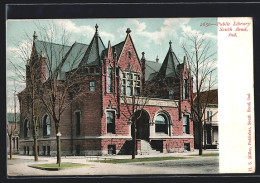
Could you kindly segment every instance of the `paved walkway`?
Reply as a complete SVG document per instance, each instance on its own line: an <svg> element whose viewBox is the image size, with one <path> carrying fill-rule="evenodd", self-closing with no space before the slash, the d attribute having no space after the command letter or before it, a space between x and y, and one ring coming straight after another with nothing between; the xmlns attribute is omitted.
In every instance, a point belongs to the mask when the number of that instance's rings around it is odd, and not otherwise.
<svg viewBox="0 0 260 183"><path fill-rule="evenodd" d="M109 159L111 158L116 159L131 159L131 155L126 155L106 156L98 157L88 156L62 157L62 162L67 162L87 164L91 166L77 168L65 169L57 171L49 171L32 168L27 165L37 164L54 163L56 162L56 157L45 157L39 156L39 161L34 163L33 156L28 156L14 155L14 160L8 160L8 169L7 171L9 176L42 176L65 175L127 175L158 174L172 174L213 173L218 173L218 157L202 157L194 156L190 159L178 160L170 161L166 161L143 163L138 163L116 164L106 163L92 162L88 160L98 159L96 158L102 159L106 158ZM170 157L168 156L177 157L185 157L194 154L198 154L198 150L193 152L181 153L170 153L164 154L164 153L153 155L137 155L136 158L153 157ZM213 150L208 150L203 153L216 153L219 151Z"/></svg>

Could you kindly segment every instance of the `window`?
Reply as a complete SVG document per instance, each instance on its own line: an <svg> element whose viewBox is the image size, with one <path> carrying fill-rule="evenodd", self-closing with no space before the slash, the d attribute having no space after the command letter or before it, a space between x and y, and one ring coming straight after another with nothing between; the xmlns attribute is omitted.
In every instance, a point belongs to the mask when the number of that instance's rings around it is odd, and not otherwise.
<svg viewBox="0 0 260 183"><path fill-rule="evenodd" d="M113 71L111 67L109 67L107 71L107 92L110 93L111 93L113 89L112 85L113 81L113 79L112 75Z"/></svg>
<svg viewBox="0 0 260 183"><path fill-rule="evenodd" d="M18 151L19 148L19 138L17 136L16 141L16 147Z"/></svg>
<svg viewBox="0 0 260 183"><path fill-rule="evenodd" d="M76 145L76 155L80 155L80 145Z"/></svg>
<svg viewBox="0 0 260 183"><path fill-rule="evenodd" d="M47 155L50 156L50 146L47 146Z"/></svg>
<svg viewBox="0 0 260 183"><path fill-rule="evenodd" d="M80 134L80 126L81 116L79 111L77 112L75 112L75 116L76 130L76 136L79 136Z"/></svg>
<svg viewBox="0 0 260 183"><path fill-rule="evenodd" d="M95 91L95 82L94 81L90 81L89 84L89 91Z"/></svg>
<svg viewBox="0 0 260 183"><path fill-rule="evenodd" d="M186 79L184 79L183 90L183 99L188 99L188 80Z"/></svg>
<svg viewBox="0 0 260 183"><path fill-rule="evenodd" d="M94 73L94 69L95 70L92 66L90 69L90 73Z"/></svg>
<svg viewBox="0 0 260 183"><path fill-rule="evenodd" d="M136 96L140 95L140 75L135 73L128 73L124 72L126 73L122 73L122 81L121 85L122 85L121 89L121 93L124 95L126 94L127 96L138 95Z"/></svg>
<svg viewBox="0 0 260 183"><path fill-rule="evenodd" d="M165 116L161 114L160 114L156 116L155 121L155 132L159 132L160 133L162 132L168 134L168 130L167 125L168 127L167 122L167 120Z"/></svg>
<svg viewBox="0 0 260 183"><path fill-rule="evenodd" d="M116 154L116 146L114 145L108 145L108 154L111 155Z"/></svg>
<svg viewBox="0 0 260 183"><path fill-rule="evenodd" d="M183 133L185 134L189 134L189 116L185 115L183 117Z"/></svg>
<svg viewBox="0 0 260 183"><path fill-rule="evenodd" d="M190 151L190 143L184 143L184 151Z"/></svg>
<svg viewBox="0 0 260 183"><path fill-rule="evenodd" d="M131 58L131 51L128 51L128 58L132 59Z"/></svg>
<svg viewBox="0 0 260 183"><path fill-rule="evenodd" d="M115 133L115 112L113 111L107 111L106 115L107 117L107 133Z"/></svg>
<svg viewBox="0 0 260 183"><path fill-rule="evenodd" d="M24 123L24 138L28 138L29 136L29 121L26 119Z"/></svg>
<svg viewBox="0 0 260 183"><path fill-rule="evenodd" d="M43 154L45 157L46 153L46 146L43 146Z"/></svg>
<svg viewBox="0 0 260 183"><path fill-rule="evenodd" d="M208 122L212 122L212 111L207 111L207 120Z"/></svg>
<svg viewBox="0 0 260 183"><path fill-rule="evenodd" d="M48 115L45 115L43 119L43 136L49 136L51 131L51 128L50 119Z"/></svg>
<svg viewBox="0 0 260 183"><path fill-rule="evenodd" d="M171 88L169 90L169 99L173 99L174 97L174 90L175 89Z"/></svg>
<svg viewBox="0 0 260 183"><path fill-rule="evenodd" d="M96 69L96 73L99 73L100 72L100 68L97 67Z"/></svg>

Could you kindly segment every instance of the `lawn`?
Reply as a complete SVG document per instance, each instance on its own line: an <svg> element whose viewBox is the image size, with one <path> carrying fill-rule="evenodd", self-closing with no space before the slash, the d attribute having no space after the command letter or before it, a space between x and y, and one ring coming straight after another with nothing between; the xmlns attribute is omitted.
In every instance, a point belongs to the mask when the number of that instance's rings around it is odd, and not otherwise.
<svg viewBox="0 0 260 183"><path fill-rule="evenodd" d="M67 162L69 163L65 162L67 163L61 163L61 164L60 168L59 165L55 163L49 164L40 164L30 165L30 167L41 169L46 170L58 170L60 169L71 168L84 167L91 166L86 164L71 163Z"/></svg>
<svg viewBox="0 0 260 183"><path fill-rule="evenodd" d="M190 158L184 157L152 157L150 158L144 158L128 159L109 159L109 158L105 160L92 160L92 162L110 163L116 164L117 163L127 163L144 162L149 162L158 161L173 160L188 159Z"/></svg>
<svg viewBox="0 0 260 183"><path fill-rule="evenodd" d="M196 156L209 157L215 157L219 156L219 153L210 153L208 154L204 154L200 155L196 154L190 155L188 156Z"/></svg>

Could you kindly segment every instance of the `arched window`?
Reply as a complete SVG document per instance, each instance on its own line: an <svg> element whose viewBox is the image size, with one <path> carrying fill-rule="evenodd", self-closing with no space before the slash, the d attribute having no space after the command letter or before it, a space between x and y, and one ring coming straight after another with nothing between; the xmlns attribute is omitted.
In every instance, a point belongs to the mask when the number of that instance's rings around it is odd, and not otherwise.
<svg viewBox="0 0 260 183"><path fill-rule="evenodd" d="M113 91L113 88L112 85L113 87L112 82L113 80L112 75L113 71L112 73L112 69L110 66L107 71L107 92L110 93Z"/></svg>
<svg viewBox="0 0 260 183"><path fill-rule="evenodd" d="M164 116L166 115L160 114L156 116L155 121L155 132L164 133L168 134L168 122L166 117Z"/></svg>
<svg viewBox="0 0 260 183"><path fill-rule="evenodd" d="M45 115L43 119L43 136L49 136L51 131L51 128L50 119L48 115Z"/></svg>
<svg viewBox="0 0 260 183"><path fill-rule="evenodd" d="M29 122L27 118L24 123L24 138L28 138L29 136Z"/></svg>

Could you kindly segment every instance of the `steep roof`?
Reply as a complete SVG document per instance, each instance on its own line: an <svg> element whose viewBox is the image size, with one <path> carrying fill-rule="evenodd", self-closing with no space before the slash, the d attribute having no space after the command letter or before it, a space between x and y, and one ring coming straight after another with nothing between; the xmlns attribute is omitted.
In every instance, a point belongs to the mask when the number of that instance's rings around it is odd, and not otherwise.
<svg viewBox="0 0 260 183"><path fill-rule="evenodd" d="M96 30L95 34L91 41L91 42L86 51L80 63L80 66L85 65L100 65L100 59L102 51L106 49L106 48L101 39L98 33L98 27L97 25L95 26Z"/></svg>
<svg viewBox="0 0 260 183"><path fill-rule="evenodd" d="M122 51L123 47L125 43L125 41L123 41L111 47L112 51L112 56L115 52L116 53L118 57L119 57ZM103 50L101 56L102 54L102 58L104 58L104 57L108 55L106 55L108 51L108 48L107 48Z"/></svg>
<svg viewBox="0 0 260 183"><path fill-rule="evenodd" d="M155 61L150 61L146 60L145 63L146 67L145 72L145 80L151 80L158 72L161 66L161 63L159 63Z"/></svg>
<svg viewBox="0 0 260 183"><path fill-rule="evenodd" d="M35 40L34 43L35 49L36 47L37 56L40 57L42 56L46 58L46 61L47 67L51 67L53 71L54 70L55 70L63 59L69 50L70 50L71 46L64 45L53 43L37 40Z"/></svg>
<svg viewBox="0 0 260 183"><path fill-rule="evenodd" d="M207 96L208 98L208 105L218 105L218 89L216 89L208 91L200 92L200 100L202 104L205 104L207 101ZM194 103L195 104L197 103L196 98L197 97L196 93L193 93L193 97Z"/></svg>
<svg viewBox="0 0 260 183"><path fill-rule="evenodd" d="M159 71L159 75L163 77L172 77L177 76L178 73L177 68L177 67L180 63L172 49L171 44L172 42L171 41L169 42L170 46L167 54Z"/></svg>
<svg viewBox="0 0 260 183"><path fill-rule="evenodd" d="M61 71L66 72L73 69L77 68L85 53L88 47L86 44L79 43L75 42L72 46L72 50L71 48L70 52L67 57L65 62L62 67Z"/></svg>
<svg viewBox="0 0 260 183"><path fill-rule="evenodd" d="M88 45L80 43L76 43L76 42L71 46L53 43L38 40L34 40L34 45L36 49L37 56L39 57L43 56L46 60L47 69L47 73L50 66L53 72L61 63L61 71L66 72L67 72L77 67L78 67L79 63L88 47Z"/></svg>

